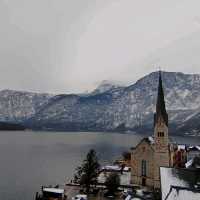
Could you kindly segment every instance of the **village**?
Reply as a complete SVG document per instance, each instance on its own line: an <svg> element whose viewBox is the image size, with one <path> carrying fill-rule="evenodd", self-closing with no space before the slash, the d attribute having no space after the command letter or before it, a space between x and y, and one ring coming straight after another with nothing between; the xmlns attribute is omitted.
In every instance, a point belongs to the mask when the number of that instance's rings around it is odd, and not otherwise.
<svg viewBox="0 0 200 200"><path fill-rule="evenodd" d="M168 116L165 104L164 92L161 71L158 78L158 87L156 107L156 111L154 115L154 130L151 136L143 138L135 147L131 147L129 151L122 153L121 158L110 165L100 166L95 150L90 150L87 155L81 166L77 168L77 172L72 180L64 185L50 186L42 186L41 191L36 193L35 200L65 200L69 199L80 200L104 200L108 199L125 200L141 200L145 199L150 200L170 200L174 199L179 200L183 199L200 200L200 145L195 146L182 144L178 144L170 140L170 133L167 129L171 122L168 122Z"/></svg>

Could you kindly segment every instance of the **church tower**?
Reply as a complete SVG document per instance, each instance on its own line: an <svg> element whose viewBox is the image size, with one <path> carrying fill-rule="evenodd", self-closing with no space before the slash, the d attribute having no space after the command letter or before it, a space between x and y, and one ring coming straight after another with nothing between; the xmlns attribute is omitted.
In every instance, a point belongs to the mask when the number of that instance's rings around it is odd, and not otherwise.
<svg viewBox="0 0 200 200"><path fill-rule="evenodd" d="M155 142L154 161L154 187L159 189L160 185L160 166L162 166L169 167L170 163L169 152L169 147L168 128L168 115L166 111L164 96L164 92L163 90L161 72L159 72L159 78L158 91L156 107L156 112L154 115L154 138Z"/></svg>

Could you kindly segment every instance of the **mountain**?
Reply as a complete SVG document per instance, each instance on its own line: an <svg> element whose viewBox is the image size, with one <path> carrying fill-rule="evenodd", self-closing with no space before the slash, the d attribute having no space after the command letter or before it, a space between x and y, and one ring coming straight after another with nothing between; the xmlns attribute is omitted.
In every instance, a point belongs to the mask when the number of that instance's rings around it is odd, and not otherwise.
<svg viewBox="0 0 200 200"><path fill-rule="evenodd" d="M79 130L96 131L131 130L143 133L152 133L153 123L153 114L155 110L155 106L157 94L158 78L158 72L154 72L139 80L134 84L127 87L112 87L101 92L95 93L94 92L87 96L69 95L62 96L53 100L48 104L39 112L34 115L28 122L33 126L37 124L36 128L41 129L74 130L79 131ZM179 135L183 130L187 130L187 118L196 114L200 107L200 75L195 74L195 75L171 72L162 72L166 102L166 106L169 114L170 126L172 132ZM186 128L180 128L185 124Z"/></svg>
<svg viewBox="0 0 200 200"><path fill-rule="evenodd" d="M147 75L128 87L109 84L104 87L102 85L90 94L84 95L68 94L56 95L15 92L11 91L7 92L4 91L0 92L0 121L21 122L25 125L33 129L46 130L84 131L125 131L129 130L141 133L152 134L153 128L153 114L155 110L158 82L158 71ZM200 120L200 75L196 74L187 74L172 72L162 72L163 83L167 109L169 116L170 133L175 134L182 134L200 135L200 128L197 121ZM2 100L3 93L7 94Z"/></svg>
<svg viewBox="0 0 200 200"><path fill-rule="evenodd" d="M192 116L187 117L186 120L185 119L183 123L180 123L182 124L177 127L177 129L178 131L186 134L187 135L199 136L200 130L200 122L199 124L200 116L200 110L198 109L197 111L192 114L190 115Z"/></svg>
<svg viewBox="0 0 200 200"><path fill-rule="evenodd" d="M99 85L92 93L93 95L103 93L108 91L113 90L120 87L123 87L123 85L119 83L113 81L103 80Z"/></svg>
<svg viewBox="0 0 200 200"><path fill-rule="evenodd" d="M39 111L48 101L53 95L27 92L18 91L10 90L3 90L1 91L0 92L0 121L9 122L13 122L15 123L22 122L27 119L31 117Z"/></svg>

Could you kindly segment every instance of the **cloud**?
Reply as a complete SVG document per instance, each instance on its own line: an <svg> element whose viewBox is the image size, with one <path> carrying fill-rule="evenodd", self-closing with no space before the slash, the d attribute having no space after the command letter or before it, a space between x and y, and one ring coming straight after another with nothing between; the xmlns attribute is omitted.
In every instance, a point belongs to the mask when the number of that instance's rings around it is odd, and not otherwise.
<svg viewBox="0 0 200 200"><path fill-rule="evenodd" d="M117 80L127 82L133 82L148 72L155 70L157 65L163 66L165 70L200 73L198 67L199 63L198 54L200 37L198 33L200 30L199 20L200 16L199 10L200 2L197 0L190 1L184 0L175 0L171 1L159 0L148 1L144 0L83 0L61 0L57 1L53 0L29 0L7 1L5 0L0 2L0 21L1 25L0 30L0 89L6 88L44 92L64 93L73 92L80 92L93 89L97 82L101 82L101 80Z"/></svg>

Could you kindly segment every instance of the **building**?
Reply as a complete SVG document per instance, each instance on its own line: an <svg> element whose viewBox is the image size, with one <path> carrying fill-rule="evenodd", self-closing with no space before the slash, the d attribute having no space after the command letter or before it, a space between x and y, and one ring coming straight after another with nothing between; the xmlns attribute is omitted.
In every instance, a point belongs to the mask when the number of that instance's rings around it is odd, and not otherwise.
<svg viewBox="0 0 200 200"><path fill-rule="evenodd" d="M186 168L191 168L189 169L193 168L200 169L200 156L197 156L188 161L185 165Z"/></svg>
<svg viewBox="0 0 200 200"><path fill-rule="evenodd" d="M57 188L49 187L42 187L42 194L40 194L36 193L36 195L35 200L66 200L67 198L65 194L65 193L64 189L59 188L55 187Z"/></svg>
<svg viewBox="0 0 200 200"><path fill-rule="evenodd" d="M187 149L187 161L189 161L195 158L196 157L200 157L200 146L189 146Z"/></svg>
<svg viewBox="0 0 200 200"><path fill-rule="evenodd" d="M199 200L200 198L200 169L196 169L170 168L162 167L160 168L161 180L161 186L162 200L175 200L173 199L180 200L184 199L191 200Z"/></svg>
<svg viewBox="0 0 200 200"><path fill-rule="evenodd" d="M177 145L177 147L175 147L174 152L173 163L173 167L178 168L183 168L185 167L185 163L187 163L187 150L186 145Z"/></svg>
<svg viewBox="0 0 200 200"><path fill-rule="evenodd" d="M160 166L167 167L172 167L178 164L175 162L178 160L179 162L186 159L177 159L178 151L178 146L175 144L169 142L168 127L168 116L165 105L164 94L162 83L161 71L159 74L159 80L157 100L156 107L156 112L154 115L154 132L153 137L143 138L140 142L136 147L131 149L131 183L134 184L156 188L160 188ZM177 165L181 165L180 163ZM185 162L183 165L184 166Z"/></svg>

